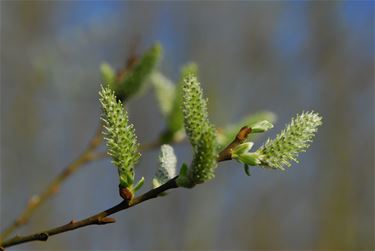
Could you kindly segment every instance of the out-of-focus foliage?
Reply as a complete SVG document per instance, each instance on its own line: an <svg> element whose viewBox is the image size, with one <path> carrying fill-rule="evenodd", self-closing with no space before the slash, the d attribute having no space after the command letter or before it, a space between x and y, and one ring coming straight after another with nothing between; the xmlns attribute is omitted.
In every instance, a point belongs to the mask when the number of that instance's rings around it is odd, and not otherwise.
<svg viewBox="0 0 375 251"><path fill-rule="evenodd" d="M169 115L173 107L176 95L175 90L176 89L174 85L171 80L170 80L160 72L154 72L151 77L151 81L154 87L155 91L156 98L160 108L162 115L165 117Z"/></svg>
<svg viewBox="0 0 375 251"><path fill-rule="evenodd" d="M116 80L116 74L114 69L107 63L102 63L100 69L102 74L103 82L104 80L104 85L113 86Z"/></svg>
<svg viewBox="0 0 375 251"><path fill-rule="evenodd" d="M374 3L370 1L223 1L219 3L166 2L84 1L60 2L1 1L0 15L1 81L1 226L9 224L33 194L38 192L71 160L83 149L94 132L100 110L97 95L99 84L105 85L98 68L101 62L107 62L115 69L121 69L131 52L132 41L138 36L137 52L141 55L156 41L162 41L166 54L158 70L177 83L181 65L191 60L198 63L205 93L209 100L210 120L221 129L247 115L267 110L277 113L277 122L267 134L272 138L289 120L290 115L303 110L318 110L324 118L324 123L308 153L300 155L299 167L288 173L254 168L251 177L245 177L235 161L223 163L223 168L217 168L215 181L204 184L191 191L179 191L116 216L117 223L110 226L105 239L101 227L52 238L46 243L32 243L21 246L26 250L45 250L136 249L184 249L299 250L374 250L374 122ZM61 188L61 192L37 212L21 233L29 233L61 223L67 215L84 217L117 201L117 171L106 161L99 161L84 168ZM156 137L165 126L152 97L147 92L145 98L133 99L126 105L131 121L135 124L141 145ZM151 181L155 167L155 151L144 155L137 171ZM173 147L180 161L190 162L191 156L189 145L183 142ZM234 134L245 124L235 123ZM262 143L256 140L253 149Z"/></svg>
<svg viewBox="0 0 375 251"><path fill-rule="evenodd" d="M157 43L147 51L144 54L138 63L137 63L129 69L125 69L125 72L120 72L116 75L113 69L106 63L101 64L101 70L103 79L109 87L115 91L116 97L120 100L125 100L140 93L144 89L146 88L145 84L147 83L149 78L160 60L162 56L162 47L159 42Z"/></svg>

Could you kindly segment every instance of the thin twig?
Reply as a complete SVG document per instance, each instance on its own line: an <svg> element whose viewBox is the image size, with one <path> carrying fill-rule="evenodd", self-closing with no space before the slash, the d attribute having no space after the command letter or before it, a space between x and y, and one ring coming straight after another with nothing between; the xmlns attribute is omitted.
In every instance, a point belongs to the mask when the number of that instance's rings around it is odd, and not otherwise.
<svg viewBox="0 0 375 251"><path fill-rule="evenodd" d="M246 140L249 134L251 133L252 129L246 126L243 126L237 134L235 138L225 149L221 151L218 158L218 162L229 160L233 159L232 158L231 156L233 148L242 143Z"/></svg>
<svg viewBox="0 0 375 251"><path fill-rule="evenodd" d="M19 227L26 224L33 212L52 196L59 191L59 189L62 183L82 166L92 161L97 159L97 157L94 153L95 149L101 144L102 140L101 130L102 128L102 123L100 123L96 132L84 151L70 164L63 169L51 182L40 194L32 196L29 201L26 207L13 223L2 231L0 237L0 241L8 236L13 232Z"/></svg>
<svg viewBox="0 0 375 251"><path fill-rule="evenodd" d="M76 229L91 225L101 225L115 222L114 218L110 218L106 217L113 214L127 209L148 200L158 197L162 193L170 189L178 188L176 181L178 176L167 182L161 186L151 190L131 200L130 202L125 200L114 206L106 210L82 220L78 221L73 220L66 224L55 228L34 234L26 236L16 236L10 239L5 241L1 244L3 248L8 247L27 242L36 241L46 241L51 236ZM244 142L251 131L251 129L247 127L243 127L238 133L232 143L230 144L224 149L219 153L218 162L230 159L232 148Z"/></svg>
<svg viewBox="0 0 375 251"><path fill-rule="evenodd" d="M24 210L11 225L6 228L1 232L0 237L0 242L6 238L18 228L27 223L33 212L43 204L51 197L59 191L59 189L64 181L79 169L79 168L88 163L99 159L109 157L108 152L95 152L95 151L102 141L101 131L102 125L101 123L96 133L89 143L84 151L70 164L63 169L39 195L33 195L29 200L28 204ZM140 151L145 151L159 147L161 144L161 140L154 140L156 141L146 144L140 146ZM172 143L178 143L178 141Z"/></svg>
<svg viewBox="0 0 375 251"><path fill-rule="evenodd" d="M63 169L60 174L55 177L51 182L40 194L32 196L29 201L26 207L20 215L16 219L13 223L3 230L0 234L0 242L7 237L17 229L21 226L26 224L33 212L52 196L57 193L62 183L69 177L85 164L98 159L102 158L107 157L107 153L95 153L95 151L101 143L103 139L101 134L102 128L102 123L101 121L95 134L83 152L70 164ZM131 46L130 51L130 56L127 58L126 63L123 69L119 70L117 76L121 75L122 79L134 66L138 60L138 55L137 57L136 52L139 42L136 38Z"/></svg>
<svg viewBox="0 0 375 251"><path fill-rule="evenodd" d="M150 199L157 197L161 193L167 190L178 187L176 183L177 176L158 188L153 189L138 197L129 202L125 201L125 200L118 204L106 210L85 219L78 221L73 220L66 224L49 230L27 236L16 236L2 243L2 247L7 247L27 242L34 241L47 241L48 237L65 232L80 228L91 225L102 225L115 222L116 220L106 217L120 211L127 209Z"/></svg>

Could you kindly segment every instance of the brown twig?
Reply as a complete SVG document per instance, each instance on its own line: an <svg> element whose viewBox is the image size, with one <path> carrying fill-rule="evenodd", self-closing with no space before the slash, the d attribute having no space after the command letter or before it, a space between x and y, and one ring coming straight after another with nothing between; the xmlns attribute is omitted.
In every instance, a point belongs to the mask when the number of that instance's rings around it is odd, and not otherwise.
<svg viewBox="0 0 375 251"><path fill-rule="evenodd" d="M29 201L26 207L20 215L16 219L16 220L3 230L0 234L0 242L6 238L18 228L21 226L26 224L33 213L39 207L52 196L57 193L62 183L82 166L92 161L102 158L107 157L107 153L103 152L96 153L95 151L97 147L101 144L102 140L101 132L102 128L102 124L101 122L95 134L88 144L86 148L75 160L63 169L50 183L40 194L32 196ZM130 55L127 60L124 68L118 71L118 75L124 76L137 62L138 58L136 51L137 46L138 42L138 39L134 41L131 47L131 51ZM157 145L159 141L152 144L141 146L141 150L148 149Z"/></svg>
<svg viewBox="0 0 375 251"><path fill-rule="evenodd" d="M56 176L52 182L38 195L35 195L30 198L28 204L24 210L17 218L13 223L1 232L0 238L0 242L7 237L18 228L27 223L34 211L38 208L57 192L64 181L81 167L85 164L100 159L108 157L107 152L95 152L95 150L100 144L102 140L101 134L99 129L98 131L88 145L85 151L75 160L65 168L64 168L60 174ZM161 140L155 140L157 141L148 144L140 145L140 151L146 151L157 147L161 145ZM178 143L177 141L173 143Z"/></svg>
<svg viewBox="0 0 375 251"><path fill-rule="evenodd" d="M162 193L170 189L177 188L178 186L176 182L177 176L167 182L161 186L151 190L131 200L130 202L125 200L114 206L106 210L85 219L78 221L72 221L67 224L48 230L34 234L26 236L16 236L10 239L5 241L1 244L4 248L16 245L27 242L36 241L46 241L51 236L76 229L91 225L101 225L116 222L113 218L106 217L109 216L120 211L125 210L136 205L148 200L158 197ZM231 143L224 149L219 153L218 162L231 159L231 152L234 147L244 142L251 131L251 128L243 127L238 133L232 143Z"/></svg>
<svg viewBox="0 0 375 251"><path fill-rule="evenodd" d="M0 241L8 236L13 232L19 227L26 224L33 212L52 196L57 193L62 183L82 166L102 156L97 156L94 152L97 147L101 144L102 140L101 132L102 124L100 123L96 132L84 151L70 164L63 169L60 174L55 177L52 181L40 194L32 196L29 201L26 207L13 223L2 231L0 237Z"/></svg>
<svg viewBox="0 0 375 251"><path fill-rule="evenodd" d="M248 136L251 132L251 128L245 126L240 129L235 138L224 150L220 152L218 159L218 162L229 160L233 159L232 158L231 156L233 148L242 143L246 140Z"/></svg>
<svg viewBox="0 0 375 251"><path fill-rule="evenodd" d="M7 247L12 246L23 243L33 241L46 241L51 236L65 232L80 228L91 225L102 225L116 222L113 218L106 217L117 212L127 209L150 199L155 198L160 194L165 191L174 188L178 187L176 182L177 176L167 182L163 185L157 188L151 190L138 197L134 198L132 201L128 202L124 200L118 204L106 210L85 219L78 221L71 221L64 225L45 231L27 236L16 236L2 243L2 247Z"/></svg>

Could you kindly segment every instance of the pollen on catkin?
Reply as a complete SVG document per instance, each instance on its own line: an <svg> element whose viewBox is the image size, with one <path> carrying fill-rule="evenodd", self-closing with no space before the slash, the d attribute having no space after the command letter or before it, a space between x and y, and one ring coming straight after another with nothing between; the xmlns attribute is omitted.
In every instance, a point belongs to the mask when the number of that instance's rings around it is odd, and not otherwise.
<svg viewBox="0 0 375 251"><path fill-rule="evenodd" d="M177 180L180 186L191 187L197 184L202 183L211 179L214 178L214 171L217 165L217 153L216 130L210 123L208 119L207 106L206 100L203 97L202 89L201 89L200 84L194 75L190 75L184 78L183 93L183 110L185 130L193 148L193 160L187 173L186 177L182 177Z"/></svg>
<svg viewBox="0 0 375 251"><path fill-rule="evenodd" d="M104 130L103 134L107 144L108 153L112 158L112 162L118 169L120 181L120 186L125 187L130 187L134 181L134 167L140 156L140 154L138 150L139 146L135 132L134 126L129 121L127 113L120 101L117 101L114 92L108 87L102 87L100 93L99 91L101 106L102 104L103 114L101 118L104 124Z"/></svg>
<svg viewBox="0 0 375 251"><path fill-rule="evenodd" d="M278 134L275 139L272 140L268 139L265 144L256 151L259 155L261 165L272 168L284 170L284 166L291 167L291 161L298 162L297 157L300 152L305 152L314 137L318 127L322 124L322 118L319 114L312 111L313 112L304 112L292 119L292 120L281 133Z"/></svg>

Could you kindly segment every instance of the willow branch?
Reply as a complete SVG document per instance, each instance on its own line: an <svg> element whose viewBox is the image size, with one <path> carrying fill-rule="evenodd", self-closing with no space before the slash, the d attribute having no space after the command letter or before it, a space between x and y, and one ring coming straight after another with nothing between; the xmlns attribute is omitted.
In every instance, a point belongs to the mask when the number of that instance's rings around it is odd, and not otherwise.
<svg viewBox="0 0 375 251"><path fill-rule="evenodd" d="M102 124L101 121L95 134L88 144L86 148L75 160L63 169L50 183L40 194L32 196L29 200L26 207L20 215L19 215L14 222L4 229L0 234L0 242L7 237L17 229L21 226L26 224L33 213L39 207L52 196L57 193L62 183L69 177L74 173L81 167L88 163L101 158L107 157L107 154L103 152L96 153L95 151L101 143L103 138L101 134L102 128ZM136 54L136 50L139 43L138 39L133 41L130 50L130 55L127 59L124 67L118 71L117 80L124 77L128 71L130 71L138 61L138 57ZM153 148L159 141L152 145ZM148 144L144 148L148 148Z"/></svg>
<svg viewBox="0 0 375 251"><path fill-rule="evenodd" d="M26 224L33 212L52 196L58 192L61 185L66 179L74 173L82 166L101 157L100 155L95 155L94 150L102 143L102 138L101 133L102 125L101 122L95 134L83 152L71 163L62 170L50 183L40 194L35 195L30 198L28 203L26 207L20 215L16 219L13 223L2 231L0 237L0 241L8 236L13 232L19 227Z"/></svg>
<svg viewBox="0 0 375 251"><path fill-rule="evenodd" d="M237 134L235 138L225 149L221 151L218 158L218 162L229 160L231 160L232 159L231 154L232 154L232 150L238 145L244 142L247 138L250 133L251 133L252 129L246 126L243 126Z"/></svg>
<svg viewBox="0 0 375 251"><path fill-rule="evenodd" d="M73 220L66 224L49 230L26 236L16 236L1 243L1 247L5 248L23 243L34 241L46 241L51 236L91 225L102 225L116 222L113 218L109 218L108 216L127 209L151 199L158 197L162 193L170 189L179 188L176 182L177 176L164 184L141 195L129 201L125 200L114 206L106 210L82 220L78 221ZM231 159L231 152L234 147L244 142L252 129L245 126L238 133L232 143L231 143L219 153L218 162Z"/></svg>
<svg viewBox="0 0 375 251"><path fill-rule="evenodd" d="M73 174L86 164L99 159L108 157L108 154L105 152L94 152L102 142L102 136L101 134L102 126L101 122L100 125L84 151L70 164L63 169L50 183L40 194L34 195L30 198L25 209L23 211L16 219L16 220L1 232L0 237L0 242L6 238L18 228L26 224L35 210L39 208L43 204L50 198L56 194L59 190L62 184ZM157 140L156 141L146 144L140 146L140 151L144 151L156 148L160 146L162 141Z"/></svg>

